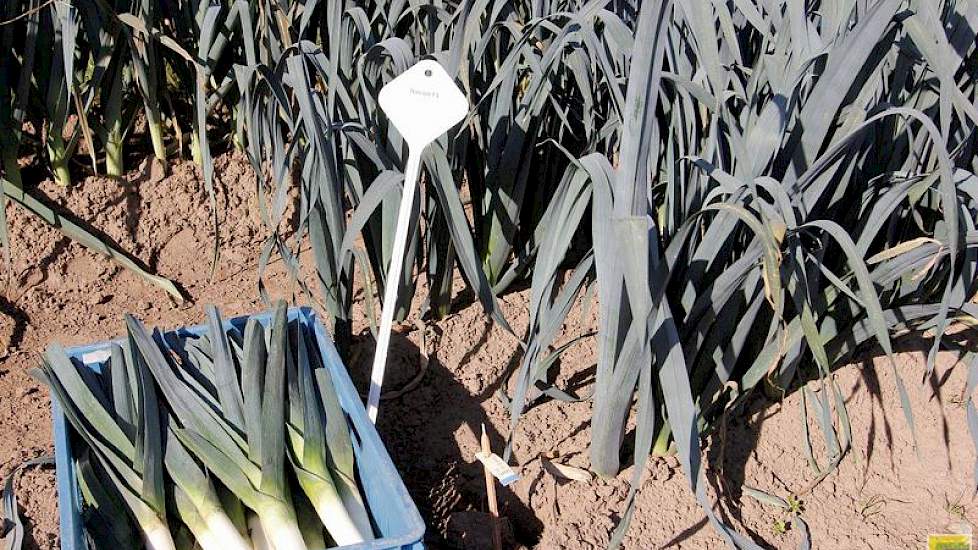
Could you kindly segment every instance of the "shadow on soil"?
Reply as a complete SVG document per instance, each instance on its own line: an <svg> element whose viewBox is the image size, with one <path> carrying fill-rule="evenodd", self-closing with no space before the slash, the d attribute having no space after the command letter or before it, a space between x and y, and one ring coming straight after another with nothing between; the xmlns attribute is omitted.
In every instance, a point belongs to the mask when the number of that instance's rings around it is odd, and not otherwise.
<svg viewBox="0 0 978 550"><path fill-rule="evenodd" d="M390 355L385 381L385 392L396 392L407 384L411 389L402 395L381 402L378 429L426 523L426 545L433 549L490 548L459 541L467 535L453 526L453 516L486 509L482 465L461 454L455 433L468 430L475 441L483 422L492 430L481 405L498 389L499 380L492 381L483 392L473 395L433 353L419 383L415 384L422 362L419 348L405 332L392 334ZM710 445L704 457L707 483L722 496L715 506L721 520L765 550L775 548L771 534L745 524L739 504L750 497L743 494L747 463L756 449L764 421L777 413L776 402L758 391L728 417L725 445ZM875 368L889 368L874 360L883 352L868 346L857 349L856 355L839 364L859 364L861 377L852 392L868 392L879 407L874 407L867 438L852 442L866 452L867 464L876 451L876 434L882 432L882 441L892 450L894 443L894 424L904 420L879 413L885 398ZM517 544L532 548L539 540L544 523L510 491L498 487L501 515L510 519ZM353 337L348 364L355 384L365 395L374 347L373 338L367 333ZM925 383L931 398L943 402L954 398L944 386L951 368L925 377L924 369L902 373L908 387ZM694 517L660 548L677 548L701 530L711 528L705 517ZM916 354L925 358L933 340L927 338L907 336L894 341L894 352ZM976 336L961 332L945 336L946 350L978 349ZM569 384L573 390L586 395L594 379L593 366L576 374ZM488 341L491 325L488 321L473 337L472 348L465 354L463 363ZM622 468L631 465L634 431L626 435L622 453ZM506 372L517 367L521 358L518 350L511 357L498 359L507 362ZM490 430L493 449L501 449L506 442L500 434ZM787 538L799 536L793 525L788 527ZM946 446L950 446L946 419L944 429ZM802 384L796 383L788 392L798 391ZM813 440L822 437L817 431L811 433ZM429 351L438 347L428 342ZM618 510L608 510L613 517Z"/></svg>
<svg viewBox="0 0 978 550"><path fill-rule="evenodd" d="M472 522L472 512L483 512L487 509L482 465L470 456L462 456L454 434L460 430L469 430L476 442L484 423L494 449L503 449L504 438L493 430L481 406L481 398L470 393L438 359L432 354L421 382L401 396L381 401L377 425L381 436L427 526L425 541L426 547L435 549L491 547L490 541L482 539L483 532L476 533L466 527L479 527L479 521ZM386 392L396 392L417 377L422 363L420 349L408 337L395 331L392 335L384 388ZM531 547L539 538L544 525L510 490L497 485L500 515L510 520L516 542ZM366 393L374 347L373 338L368 334L353 337L349 366L354 383L362 393Z"/></svg>
<svg viewBox="0 0 978 550"><path fill-rule="evenodd" d="M25 311L14 302L0 294L0 326L4 326L0 334L0 358L4 357L13 349L18 348L23 341L30 319ZM9 328L2 325L6 325L10 323Z"/></svg>
<svg viewBox="0 0 978 550"><path fill-rule="evenodd" d="M706 457L707 481L722 497L717 504L721 519L765 549L773 549L770 533L760 533L746 525L741 516L739 503L750 497L743 495L747 464L757 447L764 421L777 413L776 402L757 390L753 396L729 417L724 444L710 444ZM902 415L892 418L879 412L883 410L884 398L876 368L887 368L884 361L873 360L885 356L879 348L865 347L840 365L856 363L859 367L859 380L845 398L848 402L855 392L868 392L874 403L866 439L858 438L851 444L866 453L862 468L867 468L876 450L876 434L882 429L884 443L892 452L894 443L894 423L904 422ZM974 333L962 331L944 336L944 349L959 352L957 363L952 367L927 374L922 367L919 372L901 371L905 385L930 392L929 398L938 400L942 407L942 425L947 460L945 467L950 468L950 442L948 421L943 413L947 400L959 397L950 395L944 386L954 367L968 367L963 362L965 350L978 348L978 339ZM918 354L924 362L934 340L914 335L909 335L894 341L894 353ZM709 525L704 517L676 535L663 548L675 547ZM822 434L817 429L811 432L812 441L822 438ZM788 537L797 536L797 532L789 526ZM788 393L799 391L801 384L795 384ZM809 416L814 419L813 404L809 403ZM819 457L821 465L825 466L824 457ZM890 467L895 469L891 455Z"/></svg>
<svg viewBox="0 0 978 550"><path fill-rule="evenodd" d="M14 505L18 506L18 516L23 529L22 550L46 550L53 547L53 541L49 540L40 541L35 538L34 522L28 512L23 508L25 495L21 486L27 486L31 484L21 482L27 476L29 471L34 472L46 471L53 476L54 472L53 457L40 457L41 463L36 462L21 464L17 463L21 458L0 465L0 481L6 483L13 475L13 489ZM14 525L8 518L0 517L0 535L7 535ZM21 550L21 546L16 549Z"/></svg>

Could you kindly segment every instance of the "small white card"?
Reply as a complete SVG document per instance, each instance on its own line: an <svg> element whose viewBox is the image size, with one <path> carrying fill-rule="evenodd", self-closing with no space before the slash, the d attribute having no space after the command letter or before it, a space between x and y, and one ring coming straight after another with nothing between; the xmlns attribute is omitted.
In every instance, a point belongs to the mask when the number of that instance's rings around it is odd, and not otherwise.
<svg viewBox="0 0 978 550"><path fill-rule="evenodd" d="M87 365L98 364L107 361L112 356L109 349L93 351L86 353L81 356L81 362Z"/></svg>
<svg viewBox="0 0 978 550"><path fill-rule="evenodd" d="M412 150L419 151L464 119L468 111L469 105L465 96L441 65L434 60L422 60L396 77L380 91L378 101L381 108Z"/></svg>
<svg viewBox="0 0 978 550"><path fill-rule="evenodd" d="M484 465L503 486L507 486L520 479L519 475L495 453L478 452L475 457Z"/></svg>

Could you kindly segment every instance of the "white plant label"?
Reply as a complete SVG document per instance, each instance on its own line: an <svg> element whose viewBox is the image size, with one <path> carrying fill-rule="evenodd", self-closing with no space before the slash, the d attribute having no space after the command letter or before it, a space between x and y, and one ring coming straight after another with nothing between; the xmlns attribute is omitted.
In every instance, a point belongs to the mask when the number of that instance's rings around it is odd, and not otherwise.
<svg viewBox="0 0 978 550"><path fill-rule="evenodd" d="M379 105L388 118L409 145L410 156L420 155L424 147L460 122L467 115L469 106L466 97L438 62L431 60L422 60L387 84L379 93Z"/></svg>
<svg viewBox="0 0 978 550"><path fill-rule="evenodd" d="M367 413L373 423L376 419L386 364L390 335L397 298L398 281L402 270L409 222L420 168L421 154L426 146L464 119L468 111L468 100L439 63L431 60L422 60L387 84L379 93L379 105L390 121L408 144L408 157L391 258L388 273L380 328L378 333L367 403Z"/></svg>
<svg viewBox="0 0 978 550"><path fill-rule="evenodd" d="M81 362L87 365L91 365L103 363L111 358L111 354L110 350L107 349L101 350L92 351L82 355L80 358Z"/></svg>
<svg viewBox="0 0 978 550"><path fill-rule="evenodd" d="M475 456L504 487L518 480L520 477L503 459L494 453L488 453L480 451Z"/></svg>

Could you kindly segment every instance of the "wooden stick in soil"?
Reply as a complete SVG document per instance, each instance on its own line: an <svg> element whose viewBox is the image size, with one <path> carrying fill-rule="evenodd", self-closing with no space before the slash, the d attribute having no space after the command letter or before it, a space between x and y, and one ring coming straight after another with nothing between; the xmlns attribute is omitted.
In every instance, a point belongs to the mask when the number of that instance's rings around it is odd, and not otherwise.
<svg viewBox="0 0 978 550"><path fill-rule="evenodd" d="M491 519L493 546L494 550L503 550L502 542L501 529L495 487L495 479L488 465L484 465L484 471L488 503ZM481 445L481 451L487 455L491 454L491 448L488 436L484 424L482 424Z"/></svg>

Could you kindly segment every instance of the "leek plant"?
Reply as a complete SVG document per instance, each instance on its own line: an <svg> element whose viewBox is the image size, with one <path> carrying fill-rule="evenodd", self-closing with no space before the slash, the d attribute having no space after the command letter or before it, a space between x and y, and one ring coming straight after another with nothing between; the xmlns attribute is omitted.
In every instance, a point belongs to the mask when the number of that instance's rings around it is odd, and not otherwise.
<svg viewBox="0 0 978 550"><path fill-rule="evenodd" d="M267 298L265 271L276 254L297 278L302 247L310 246L318 277L299 288L326 311L341 351L349 340L356 279L369 288L401 285L399 316L404 317L417 291L413 274L427 272L426 312L436 316L450 311L456 269L493 320L509 329L495 297L521 285L529 285L530 323L521 338L525 352L507 398L513 438L524 411L548 400L593 400L590 467L601 476L618 475L629 417L636 420L633 463L653 454L678 453L692 489L707 511L700 437L717 429L719 419L757 395L805 391L801 416L817 415L823 455L809 454L819 480L834 469L852 446L847 410L832 370L869 345L878 344L892 369L893 335L909 331L935 333L926 366L929 372L951 322L972 321L978 255L976 171L978 8L974 2L910 0L818 0L813 2L624 0L463 0L422 4L401 1L259 2L236 0L119 3L78 1L70 11L57 2L0 30L0 40L20 53L0 63L0 123L6 197L28 205L16 166L19 156L48 142L22 133L25 121L53 130L67 114L104 113L109 65L128 64L147 115L154 150L159 154L152 112L189 129L216 216L211 146L225 136L243 148L255 173L254 185L266 238L259 260L259 292ZM246 520L274 538L254 507L266 502L287 507L289 486L278 472L285 454L266 457L262 437L280 436L305 497L343 500L352 528L369 538L344 451L304 445L330 431L330 410L317 367L311 377L298 359L302 339L282 329L261 353L265 330L254 326L224 342L184 342L180 357L201 367L199 372L152 361L169 392L196 394L175 413L180 441L245 492ZM440 61L472 100L468 120L428 148L404 272L394 281L385 280L406 150L375 103L380 87L424 56ZM562 352L590 335L556 344L567 314L581 297L598 303L598 358L593 393L553 385ZM282 379L295 399L283 410L282 432L266 433L253 413ZM270 387L238 372L253 347L270 367L273 344L290 350L282 372L276 362ZM130 56L107 57L101 28L129 44ZM752 546L708 511L710 521L732 546ZM634 479L615 545L624 537L640 478ZM902 378L894 377L906 422L914 424ZM68 75L51 93L34 85L58 71ZM72 137L61 152L54 137L51 161L71 154ZM55 37L76 55L53 52ZM293 540L298 540L295 514L287 515ZM124 105L138 103L124 86ZM33 39L15 42L14 29Z"/></svg>
<svg viewBox="0 0 978 550"><path fill-rule="evenodd" d="M129 315L126 319L130 337L148 366L179 423L174 429L176 436L200 461L248 507L256 512L266 537L277 550L303 548L294 510L287 492L284 445L285 355L284 342L284 307L276 311L276 320L273 324L269 360L263 379L261 432L259 441L239 437L239 429L226 409L217 413L202 396L192 391L167 361L157 342L147 333L139 321ZM215 371L222 367L215 364Z"/></svg>
<svg viewBox="0 0 978 550"><path fill-rule="evenodd" d="M132 316L126 318L127 336L122 347L112 344L110 357L98 374L75 363L58 344L51 345L36 376L49 385L79 440L75 454L84 506L93 521L124 511L140 534L147 549L175 548L189 536L199 548L297 550L326 548L326 532L337 545L353 544L373 538L373 527L358 485L349 427L325 368L317 362L318 348L299 326L289 327L284 303L278 304L267 327L250 318L243 333L227 328L216 308L207 308L209 334L197 338L148 331ZM133 538L126 522L113 527L92 525L88 533L98 549Z"/></svg>
<svg viewBox="0 0 978 550"><path fill-rule="evenodd" d="M82 513L87 529L87 544L94 550L103 550L139 547L139 537L131 522L124 520L127 516L126 505L117 491L112 488L112 481L97 460L92 459L90 450L86 449L79 452L75 463L76 477L78 481L82 503Z"/></svg>
<svg viewBox="0 0 978 550"><path fill-rule="evenodd" d="M41 66L49 78L42 84L46 86L46 100L47 116L45 120L45 143L52 173L56 183L66 187L71 183L68 163L76 142L65 140L64 131L72 105L71 95L75 88L74 55L74 45L78 29L78 16L76 8L68 4L53 3L54 9L41 15L43 19L51 18L51 23L47 26L51 31L50 35L42 33L39 37L38 51L41 55Z"/></svg>
<svg viewBox="0 0 978 550"><path fill-rule="evenodd" d="M290 391L297 406L291 407L289 432L294 468L299 484L333 539L340 545L353 544L372 538L372 528L355 479L352 442L345 421L345 414L340 407L327 370L323 368L313 369L304 329L295 323L296 359L289 371L292 382Z"/></svg>
<svg viewBox="0 0 978 550"><path fill-rule="evenodd" d="M934 331L926 368L929 372L951 321L974 321L976 216L974 134L978 118L974 69L977 10L963 3L884 0L870 3L826 2L777 6L765 2L705 3L642 2L634 22L598 11L603 30L633 28L631 33L604 34L610 45L587 55L611 55L609 67L627 67L627 78L605 80L619 117L604 134L608 148L571 156L559 207L544 215L534 231L566 238L544 242L533 260L530 340L510 403L514 428L524 410L547 398L579 399L549 383L563 348L549 349L575 295L594 284L600 315L590 454L592 469L604 476L616 476L629 416L636 420L633 462L642 463L651 452L676 452L708 519L731 547L754 548L756 544L719 522L705 493L699 438L762 389L774 397L803 390L801 417L817 414L819 428L804 445L818 481L831 473L853 446L848 411L831 371L859 350L876 343L886 356L908 425L915 428L907 390L892 361L893 333ZM632 514L641 468L635 468L623 521L612 535L612 546L620 544ZM593 258L577 259L568 235L588 230ZM556 38L581 33L585 50L595 43L586 25L546 30ZM577 266L561 286L554 283L562 262ZM821 436L826 455L816 456L811 438ZM575 201L589 201L590 217L572 208ZM564 69L541 65L543 79ZM570 185L583 177L587 191ZM805 386L814 379L818 392Z"/></svg>
<svg viewBox="0 0 978 550"><path fill-rule="evenodd" d="M162 66L160 62L155 41L134 35L131 40L132 65L120 64L131 68L143 100L146 123L154 154L157 160L165 165L167 156L164 140L160 105L161 93L159 83L162 73ZM157 3L153 0L137 0L132 7L132 13L151 28L156 23Z"/></svg>
<svg viewBox="0 0 978 550"><path fill-rule="evenodd" d="M104 132L105 172L108 176L121 177L124 171L123 156L123 138L126 130L123 120L123 92L130 80L127 69L124 65L115 62L110 69L112 73L107 80L105 94L105 125ZM113 55L125 55L126 49L125 44L120 44L117 50Z"/></svg>
<svg viewBox="0 0 978 550"><path fill-rule="evenodd" d="M225 511L209 478L166 425L168 421L161 416L154 386L148 372L132 354L128 363L119 349L113 347L112 360L108 365L110 382L105 388L104 380L95 380L74 366L58 345L49 349L40 376L52 389L72 426L81 436L124 500L144 535L147 548L172 548L174 544L166 518L164 471L175 486L178 516L189 527L205 550L223 548L250 548ZM142 488L138 495L128 491L120 483ZM94 486L91 477L86 485Z"/></svg>
<svg viewBox="0 0 978 550"><path fill-rule="evenodd" d="M81 437L110 478L142 533L146 548L158 550L175 548L167 520L163 482L163 452L159 410L152 387L144 388L140 400L141 421L128 435L110 410L109 399L99 380L86 379L59 346L55 345L50 348L36 376L47 384L64 409L66 418ZM114 401L131 400L126 387L127 395L113 395ZM128 414L135 412L130 409L121 412L121 422L126 422ZM113 390L121 385L112 383ZM126 407L136 404L126 403Z"/></svg>
<svg viewBox="0 0 978 550"><path fill-rule="evenodd" d="M106 172L121 173L122 144L127 126L124 122L125 86L112 86L128 70L121 55L114 57L113 52L126 50L113 7L109 3L84 0L73 3L19 0L2 3L4 25L0 26L0 47L11 54L0 57L0 154L2 158L2 192L0 196L0 245L4 250L6 272L10 269L10 253L5 208L8 199L84 246L111 259L167 293L179 303L184 296L170 280L152 274L123 251L99 238L90 230L50 208L38 195L33 182L23 180L20 163L26 158L46 159L55 181L67 187L71 181L72 155L84 138L93 159L96 155L93 134L99 135L105 148ZM99 116L89 117L89 111L98 111Z"/></svg>

